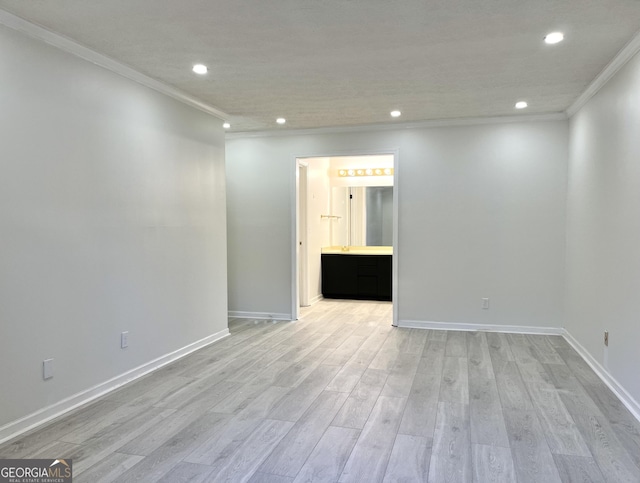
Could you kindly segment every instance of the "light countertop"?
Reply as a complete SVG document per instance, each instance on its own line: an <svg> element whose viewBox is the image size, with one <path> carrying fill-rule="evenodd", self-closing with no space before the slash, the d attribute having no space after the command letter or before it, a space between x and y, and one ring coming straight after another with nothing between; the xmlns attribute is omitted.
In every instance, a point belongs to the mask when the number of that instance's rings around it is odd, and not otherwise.
<svg viewBox="0 0 640 483"><path fill-rule="evenodd" d="M393 246L349 246L345 247L339 246L332 246L330 247L324 247L320 250L322 254L365 255L393 255Z"/></svg>

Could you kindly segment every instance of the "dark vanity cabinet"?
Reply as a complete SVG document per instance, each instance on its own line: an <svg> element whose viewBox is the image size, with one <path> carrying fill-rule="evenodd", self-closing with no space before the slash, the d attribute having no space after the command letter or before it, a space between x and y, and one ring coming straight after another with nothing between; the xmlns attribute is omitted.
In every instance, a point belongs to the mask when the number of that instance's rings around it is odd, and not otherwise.
<svg viewBox="0 0 640 483"><path fill-rule="evenodd" d="M391 301L392 285L392 255L367 255L345 254L322 254L322 294L327 298Z"/></svg>

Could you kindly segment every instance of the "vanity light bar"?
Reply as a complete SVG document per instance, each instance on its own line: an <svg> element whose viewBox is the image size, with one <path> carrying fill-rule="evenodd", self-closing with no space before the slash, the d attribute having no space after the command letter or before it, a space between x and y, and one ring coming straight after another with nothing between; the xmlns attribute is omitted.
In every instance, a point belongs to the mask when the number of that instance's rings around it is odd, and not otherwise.
<svg viewBox="0 0 640 483"><path fill-rule="evenodd" d="M389 176L394 174L394 168L361 168L359 169L339 169L338 172L339 177L348 177L371 176Z"/></svg>

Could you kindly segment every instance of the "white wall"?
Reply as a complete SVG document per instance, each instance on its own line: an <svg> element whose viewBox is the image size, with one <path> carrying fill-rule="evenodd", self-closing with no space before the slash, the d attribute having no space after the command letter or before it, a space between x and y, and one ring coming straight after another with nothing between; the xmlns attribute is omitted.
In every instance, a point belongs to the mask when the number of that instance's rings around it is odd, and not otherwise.
<svg viewBox="0 0 640 483"><path fill-rule="evenodd" d="M399 268L399 319L406 320L527 326L563 327L565 210L568 128L566 120L328 134L254 137L227 136L227 154L230 309L242 311L291 313L292 192L296 157L362 154L398 153L397 165L399 206L399 245L394 256ZM481 297L491 297L491 310L481 310Z"/></svg>
<svg viewBox="0 0 640 483"><path fill-rule="evenodd" d="M345 246L349 245L349 241L350 219L351 215L350 210L349 194L350 188L346 187L331 187L331 214L340 218L332 219L331 224L330 241L329 246Z"/></svg>
<svg viewBox="0 0 640 483"><path fill-rule="evenodd" d="M0 26L0 63L3 77L0 86L0 295L0 388L0 427L210 335L227 331L224 137L219 120L83 60ZM55 358L55 378L43 382L42 360ZM120 350L120 332L129 330L129 349Z"/></svg>
<svg viewBox="0 0 640 483"><path fill-rule="evenodd" d="M640 340L640 297L640 220L638 209L640 203L640 56L636 56L624 67L570 120L570 160L568 204L567 311L566 328L598 363L602 364L617 381L624 386L636 401L640 401L640 378L637 371L640 366L640 352L637 345ZM603 330L609 330L609 346L607 354L603 342Z"/></svg>

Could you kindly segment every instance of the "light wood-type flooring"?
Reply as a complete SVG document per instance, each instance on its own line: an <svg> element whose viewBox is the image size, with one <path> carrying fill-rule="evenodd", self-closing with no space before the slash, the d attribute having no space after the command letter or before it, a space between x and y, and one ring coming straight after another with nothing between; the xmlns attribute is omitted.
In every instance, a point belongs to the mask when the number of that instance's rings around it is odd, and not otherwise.
<svg viewBox="0 0 640 483"><path fill-rule="evenodd" d="M640 425L562 337L392 328L390 303L335 301L324 300L305 310L299 322L272 322L237 319L230 322L231 336L160 369L92 403L0 447L1 458L73 458L74 482L119 482L245 481L256 482L500 482L640 482Z"/></svg>

